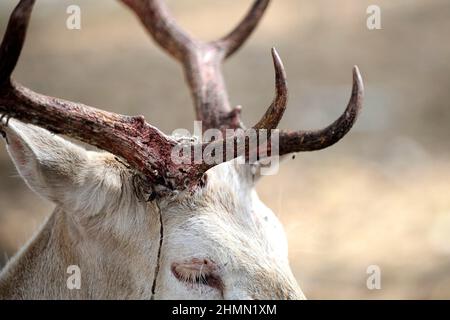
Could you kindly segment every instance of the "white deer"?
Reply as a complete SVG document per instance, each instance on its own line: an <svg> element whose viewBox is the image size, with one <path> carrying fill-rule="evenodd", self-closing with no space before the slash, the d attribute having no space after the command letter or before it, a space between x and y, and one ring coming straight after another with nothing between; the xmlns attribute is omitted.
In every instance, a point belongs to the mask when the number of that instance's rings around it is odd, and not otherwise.
<svg viewBox="0 0 450 320"><path fill-rule="evenodd" d="M259 162L242 164L254 151L247 143L233 151L233 160L214 163L174 163L169 156L175 147L206 149L209 145L220 146L240 140L250 129L213 142L172 138L146 123L143 117L128 117L110 113L79 104L37 94L10 79L21 52L34 0L21 0L12 15L0 49L0 130L7 142L7 149L18 171L30 188L57 206L38 233L9 262L0 275L0 299L301 299L305 297L290 270L286 236L278 219L259 199L254 188L258 178ZM220 67L223 60L237 50L256 26L270 0L256 1L248 14L235 30L221 40L205 43L195 40L178 27L160 0L121 0L136 13L155 40L184 66L185 74L193 95L197 119L202 121L204 128L233 129L242 128L239 110L230 108ZM363 87L359 72L355 67L353 91L346 112L327 128L317 131L279 131L279 155L322 149L334 144L349 131L356 119L362 105ZM265 115L252 129L258 131L275 129L286 107L287 95L285 72L279 56L273 51L276 74L276 96ZM101 152L88 151L53 133L65 134L105 150ZM79 287L68 286L69 266L77 266L80 272ZM257 146L273 155L274 146L268 142Z"/></svg>

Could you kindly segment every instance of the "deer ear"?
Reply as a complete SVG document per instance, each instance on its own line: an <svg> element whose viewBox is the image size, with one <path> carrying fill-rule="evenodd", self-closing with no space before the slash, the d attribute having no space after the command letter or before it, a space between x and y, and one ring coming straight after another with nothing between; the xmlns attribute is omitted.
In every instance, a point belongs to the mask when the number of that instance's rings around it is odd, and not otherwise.
<svg viewBox="0 0 450 320"><path fill-rule="evenodd" d="M7 144L8 151L19 173L26 182L30 188L42 196L54 202L58 202L58 199L63 199L67 192L74 191L78 174L82 168L86 165L88 157L86 150L57 136L52 134L48 131L32 125L27 125L12 119L7 127L3 128L6 134Z"/></svg>

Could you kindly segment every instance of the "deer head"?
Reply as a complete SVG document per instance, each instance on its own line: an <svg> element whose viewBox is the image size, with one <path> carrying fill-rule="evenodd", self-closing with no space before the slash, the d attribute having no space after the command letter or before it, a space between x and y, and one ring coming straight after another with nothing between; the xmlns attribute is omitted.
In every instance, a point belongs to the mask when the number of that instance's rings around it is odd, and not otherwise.
<svg viewBox="0 0 450 320"><path fill-rule="evenodd" d="M259 200L254 188L264 158L280 156L295 152L319 150L328 147L340 140L352 127L362 107L363 84L357 67L353 71L353 89L347 109L336 121L324 129L315 131L295 131L275 130L287 106L287 86L285 70L276 49L272 50L276 79L275 98L259 122L250 128L245 128L240 119L240 108L231 108L221 70L221 64L241 46L256 27L270 1L257 0L241 23L223 39L207 43L194 39L178 26L161 0L121 0L134 11L155 41L183 66L186 79L192 93L197 120L201 121L203 130L217 129L222 136L211 141L167 135L145 121L142 116L125 116L104 111L81 104L37 94L10 79L21 52L34 0L21 0L11 16L0 50L0 95L1 131L7 142L7 148L20 174L33 190L56 204L56 209L38 235L5 269L0 277L0 296L39 298L128 298L296 299L304 297L289 268L286 236L275 214ZM79 265L84 279L80 290L71 291L66 288L66 267L72 264ZM88 151L54 134L63 134L100 148L102 152ZM214 161L195 158L195 150L213 155ZM257 137L264 133L277 139L257 139L254 146L249 137L256 132ZM174 161L174 154L183 156L184 161Z"/></svg>

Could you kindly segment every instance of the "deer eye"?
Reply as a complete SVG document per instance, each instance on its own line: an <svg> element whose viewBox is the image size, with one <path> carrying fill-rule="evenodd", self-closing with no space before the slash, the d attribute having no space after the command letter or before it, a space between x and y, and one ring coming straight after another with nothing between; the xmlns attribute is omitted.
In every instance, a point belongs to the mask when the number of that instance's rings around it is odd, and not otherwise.
<svg viewBox="0 0 450 320"><path fill-rule="evenodd" d="M179 262L172 263L171 270L175 278L189 286L206 286L220 290L224 289L222 283L218 270L219 271L218 265L208 259L199 259L195 258L188 261L177 263Z"/></svg>

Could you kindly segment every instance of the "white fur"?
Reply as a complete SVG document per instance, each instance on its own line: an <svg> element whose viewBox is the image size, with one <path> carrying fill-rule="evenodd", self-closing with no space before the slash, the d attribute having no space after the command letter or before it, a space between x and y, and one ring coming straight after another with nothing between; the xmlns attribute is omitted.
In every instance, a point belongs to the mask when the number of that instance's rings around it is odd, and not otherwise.
<svg viewBox="0 0 450 320"><path fill-rule="evenodd" d="M163 221L164 233L154 298L165 299L299 299L304 297L290 270L287 254L287 241L282 227L274 213L260 201L254 189L252 172L247 165L237 165L235 161L222 164L208 171L207 185L193 194L180 193L176 196L149 203L141 201L134 188L133 173L110 154L88 151L42 129L12 120L6 129L9 142L8 150L20 174L32 189L56 204L56 209L36 236L9 262L0 275L0 298L61 299L100 299L149 299L157 265L160 236L160 217ZM217 265L217 274L223 285L220 289L202 284L190 284L176 278L171 269L173 263L184 263L193 259L208 259ZM65 284L69 275L65 271L69 265L78 265L81 269L81 290L69 290Z"/></svg>

